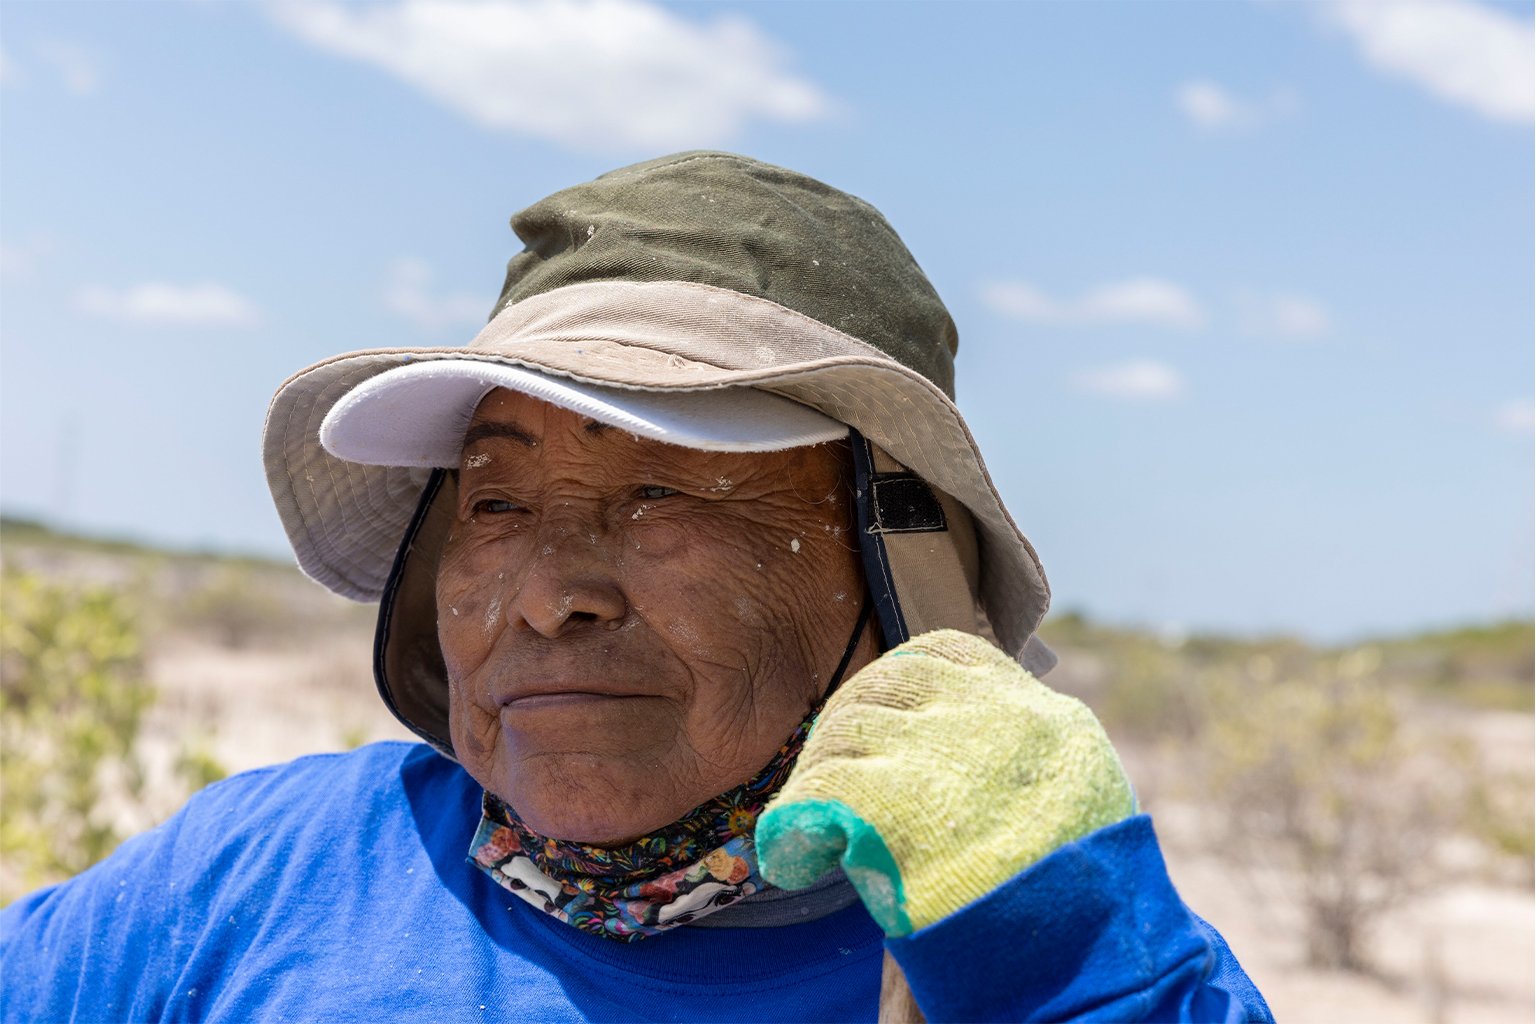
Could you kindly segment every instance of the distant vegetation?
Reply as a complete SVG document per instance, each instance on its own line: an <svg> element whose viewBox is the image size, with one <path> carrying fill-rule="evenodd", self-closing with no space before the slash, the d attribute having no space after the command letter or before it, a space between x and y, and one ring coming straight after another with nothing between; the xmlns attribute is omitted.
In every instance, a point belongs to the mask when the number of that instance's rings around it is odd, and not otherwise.
<svg viewBox="0 0 1536 1024"><path fill-rule="evenodd" d="M1343 646L1315 646L1294 637L1238 637L1196 634L1171 640L1149 632L1091 622L1078 612L1051 615L1040 632L1052 646L1092 653L1092 661L1112 661L1116 669L1107 707L1098 709L1127 729L1165 732L1187 702L1189 673L1244 664L1263 674L1286 675L1321 657L1339 657L1354 651L1366 651L1375 666L1372 673L1385 687L1466 707L1526 711L1536 710L1536 625L1524 619L1376 639Z"/></svg>
<svg viewBox="0 0 1536 1024"><path fill-rule="evenodd" d="M50 582L32 573L0 570L0 787L4 793L4 814L0 821L0 851L10 883L25 888L82 871L112 851L128 835L148 824L132 812L146 801L147 764L140 740L144 715L158 695L144 673L142 633L131 596L109 587ZM176 771L187 777L182 795L223 775L215 762L188 752L177 758Z"/></svg>
<svg viewBox="0 0 1536 1024"><path fill-rule="evenodd" d="M1302 949L1316 966L1369 970L1372 928L1388 909L1449 877L1441 853L1458 842L1481 850L1487 872L1530 885L1533 861L1531 750L1485 750L1475 730L1481 719L1532 712L1536 631L1529 620L1492 623L1328 648L1288 637L1163 636L1100 623L1070 612L1051 616L1041 633L1064 657L1050 683L1089 702L1124 753L1138 760L1137 787L1153 808L1167 800L1200 809L1205 847L1253 880L1256 898L1302 909ZM374 610L329 596L282 561L166 551L132 542L75 537L26 520L0 517L0 584L3 588L0 724L2 903L42 880L65 877L107 854L125 834L168 808L147 806L141 726L156 697L144 654L170 639L236 652L264 645L292 649L338 634L366 638ZM170 760L175 800L223 774L222 766L196 743L180 745ZM337 745L356 745L362 735L346 731ZM375 700L359 687L356 700Z"/></svg>
<svg viewBox="0 0 1536 1024"><path fill-rule="evenodd" d="M221 550L197 548L174 550L136 539L82 534L54 527L39 519L11 514L0 514L0 546L54 547L75 552L88 552L165 560L206 560L247 565L289 567L288 561L254 555L233 553Z"/></svg>
<svg viewBox="0 0 1536 1024"><path fill-rule="evenodd" d="M283 647L329 631L365 629L374 610L334 598L306 581L293 566L273 560L198 552L169 552L132 541L73 536L34 521L0 517L0 847L0 905L41 884L76 874L111 852L123 839L156 823L194 791L224 776L226 770L206 745L206 729L194 720L155 740L145 727L161 696L147 669L150 651L169 640L190 638L235 650L262 640Z"/></svg>
<svg viewBox="0 0 1536 1024"><path fill-rule="evenodd" d="M1306 959L1316 967L1368 970L1370 932L1387 911L1452 876L1442 854L1453 837L1471 839L1485 851L1487 867L1529 885L1536 845L1529 748L1503 760L1486 755L1475 740L1475 715L1532 711L1535 629L1526 620L1391 638L1343 647L1315 647L1296 639L1195 636L1170 640L1065 614L1051 618L1041 632L1076 668L1061 682L1093 705L1121 749L1140 750L1163 770L1153 775L1166 798L1197 802L1204 811L1209 847L1252 881L1256 899L1302 909Z"/></svg>
<svg viewBox="0 0 1536 1024"><path fill-rule="evenodd" d="M92 583L132 591L141 626L149 636L192 635L211 638L232 650L260 641L280 640L290 643L338 628L349 628L373 621L373 609L336 598L304 580L292 561L202 550L168 550L130 539L83 536L56 529L32 519L0 515L0 557L8 566L34 572L44 577Z"/></svg>

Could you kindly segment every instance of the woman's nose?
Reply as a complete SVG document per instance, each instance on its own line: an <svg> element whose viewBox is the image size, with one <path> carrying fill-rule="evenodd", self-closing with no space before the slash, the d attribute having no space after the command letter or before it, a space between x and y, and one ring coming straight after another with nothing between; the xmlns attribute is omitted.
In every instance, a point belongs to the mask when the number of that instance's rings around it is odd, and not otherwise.
<svg viewBox="0 0 1536 1024"><path fill-rule="evenodd" d="M505 611L512 628L526 628L552 640L586 624L615 629L628 614L628 603L613 573L613 565L597 534L569 528L546 530L535 547L533 558L523 582Z"/></svg>

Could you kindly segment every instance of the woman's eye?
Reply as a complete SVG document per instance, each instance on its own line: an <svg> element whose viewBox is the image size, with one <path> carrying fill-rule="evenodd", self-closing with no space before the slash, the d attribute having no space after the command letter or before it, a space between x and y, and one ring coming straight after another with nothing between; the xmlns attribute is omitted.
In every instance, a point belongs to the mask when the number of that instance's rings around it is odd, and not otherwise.
<svg viewBox="0 0 1536 1024"><path fill-rule="evenodd" d="M493 515L519 511L523 508L513 502L500 499L485 499L474 503L473 512L477 514L484 514Z"/></svg>
<svg viewBox="0 0 1536 1024"><path fill-rule="evenodd" d="M679 493L677 489L656 485L648 485L640 489L640 495L644 498L651 500L661 499Z"/></svg>

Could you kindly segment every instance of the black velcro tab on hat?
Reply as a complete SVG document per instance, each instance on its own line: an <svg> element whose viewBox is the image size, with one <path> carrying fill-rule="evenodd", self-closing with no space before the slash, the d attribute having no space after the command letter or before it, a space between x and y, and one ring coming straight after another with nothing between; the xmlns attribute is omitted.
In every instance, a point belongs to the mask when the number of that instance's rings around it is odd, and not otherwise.
<svg viewBox="0 0 1536 1024"><path fill-rule="evenodd" d="M947 522L941 505L924 480L912 473L875 474L871 483L875 522L868 528L871 533L941 532L947 530Z"/></svg>

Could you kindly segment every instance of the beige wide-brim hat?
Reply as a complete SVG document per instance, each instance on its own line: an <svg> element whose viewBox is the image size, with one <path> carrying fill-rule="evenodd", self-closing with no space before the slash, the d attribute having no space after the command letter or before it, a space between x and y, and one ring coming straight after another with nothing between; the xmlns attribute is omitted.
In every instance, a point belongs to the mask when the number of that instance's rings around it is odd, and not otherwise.
<svg viewBox="0 0 1536 1024"><path fill-rule="evenodd" d="M349 460L326 449L321 431L336 404L383 373L433 361L484 362L487 387L496 385L498 367L517 367L540 379L598 386L619 397L635 391L671 396L753 389L788 399L855 429L872 446L874 487L920 477L943 509L936 522L909 523L900 508L877 508L861 543L881 546L890 578L879 583L898 598L910 634L947 626L988 635L1038 675L1055 659L1033 636L1048 606L1049 590L1036 553L1005 509L969 430L948 392L954 327L890 227L866 204L791 172L727 154L686 154L628 169L549 198L513 219L529 248L512 261L497 313L466 347L369 349L326 359L288 378L270 404L263 441L265 468L276 506L302 571L338 594L361 601L384 600L375 655L381 693L401 720L446 751L446 686L436 645L435 570L452 481L429 468L457 466L457 450L441 444L442 427L421 434L436 440L413 453L408 423L384 446L395 465L365 464L353 437ZM834 286L798 290L750 271L786 260L757 252L713 263L706 274L689 257L700 214L675 197L704 194L730 237L756 230ZM669 250L655 241L673 221L687 225ZM791 207L788 215L744 217L766 203ZM833 325L838 320L860 326L863 339ZM931 338L917 337L913 325L927 319ZM896 291L872 291L886 279ZM888 265L905 260L900 277ZM837 315L838 301L855 312Z"/></svg>

